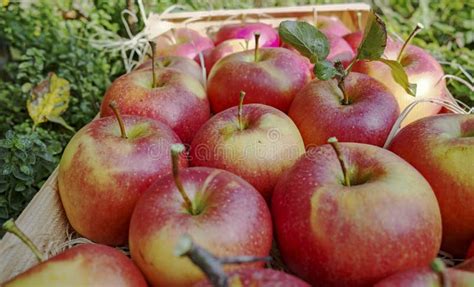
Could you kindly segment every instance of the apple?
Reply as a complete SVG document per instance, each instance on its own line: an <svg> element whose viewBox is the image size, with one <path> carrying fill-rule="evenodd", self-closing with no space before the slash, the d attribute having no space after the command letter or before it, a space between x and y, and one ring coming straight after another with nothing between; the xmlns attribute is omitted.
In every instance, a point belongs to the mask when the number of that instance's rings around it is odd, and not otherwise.
<svg viewBox="0 0 474 287"><path fill-rule="evenodd" d="M434 286L469 287L474 286L474 273L450 268L445 268L441 271L436 271L431 268L426 267L422 268L414 268L391 276L377 283L374 287L396 287L400 286L407 287L417 287Z"/></svg>
<svg viewBox="0 0 474 287"><path fill-rule="evenodd" d="M389 149L404 159L417 169L428 180L436 195L440 206L443 222L443 235L442 250L446 251L459 258L464 257L474 237L474 114L467 115L453 114L442 114L421 119L400 130L391 143Z"/></svg>
<svg viewBox="0 0 474 287"><path fill-rule="evenodd" d="M317 28L326 35L332 35L340 37L342 37L351 32L341 21L339 18L331 16L317 16L316 21L316 28Z"/></svg>
<svg viewBox="0 0 474 287"><path fill-rule="evenodd" d="M233 39L239 39L250 40L254 39L254 34L260 34L261 36L260 41L261 47L278 47L280 43L278 32L270 25L263 23L240 23L236 24L231 24L223 25L217 32L215 36L215 44L218 45L225 41Z"/></svg>
<svg viewBox="0 0 474 287"><path fill-rule="evenodd" d="M304 143L296 126L286 114L272 107L259 104L248 104L242 106L230 108L215 115L198 131L192 142L190 152L191 165L196 166L204 166L224 169L242 177L257 189L268 202L275 184L283 172L292 166L305 151Z"/></svg>
<svg viewBox="0 0 474 287"><path fill-rule="evenodd" d="M442 100L446 98L446 87L443 70L437 61L429 53L418 47L411 45L406 45L406 47L399 43L395 43L392 45L387 45L384 55L388 60L396 60L399 58L398 62L402 65L408 77L409 83L416 84L416 97L407 93L393 78L389 67L383 63L375 61L366 62L360 61L354 65L353 71L365 73L387 86L388 90L395 96L401 110L405 109L408 105L417 100L429 98L433 98ZM436 114L440 111L441 106L433 103L420 103L411 111L402 123L402 127L418 119Z"/></svg>
<svg viewBox="0 0 474 287"><path fill-rule="evenodd" d="M341 141L365 143L379 146L383 146L388 135L399 114L399 109L396 101L386 87L382 84L366 75L358 73L350 73L344 82L345 90L345 97L337 84L337 80L322 81L315 79L301 90L296 96L289 110L288 114L296 124L303 138L306 147L315 146L325 144L328 138L335 136Z"/></svg>
<svg viewBox="0 0 474 287"><path fill-rule="evenodd" d="M439 208L434 193L426 180L410 165L394 154L384 149L371 145L355 143L339 143L331 141L331 145L324 145L309 149L305 155L277 182L272 199L272 211L277 241L282 258L290 270L313 286L370 286L389 275L414 267L427 266L436 255L439 249L441 238L441 220Z"/></svg>
<svg viewBox="0 0 474 287"><path fill-rule="evenodd" d="M215 64L209 75L208 82L208 96L211 104L211 108L213 112L217 113L231 107L238 105L240 91L246 91L245 103L258 103L268 105L276 108L286 113L296 93L311 80L311 74L309 68L309 62L301 56L285 48L261 48L232 54L225 57Z"/></svg>
<svg viewBox="0 0 474 287"><path fill-rule="evenodd" d="M108 107L109 103L114 101L123 114L137 115L152 118L163 122L171 127L184 143L189 143L197 131L210 117L210 111L209 102L204 89L200 82L188 75L178 71L170 69L157 69L154 74L155 76L155 84L153 84L153 73L151 69L140 69L124 75L115 80L108 89L103 99L100 114L102 117L111 115L112 111Z"/></svg>
<svg viewBox="0 0 474 287"><path fill-rule="evenodd" d="M160 35L152 41L156 43L155 52L156 56L179 56L194 59L198 53L214 46L213 42L209 37L205 36L194 30L187 28L173 28L168 31Z"/></svg>
<svg viewBox="0 0 474 287"><path fill-rule="evenodd" d="M208 75L212 68L217 61L221 59L230 54L243 51L255 48L255 42L250 43L249 41L241 39L230 39L232 40L227 40L220 43L220 44L213 48L208 49L203 52L203 57L207 73ZM196 62L200 64L199 54L195 59Z"/></svg>
<svg viewBox="0 0 474 287"><path fill-rule="evenodd" d="M152 286L191 286L206 277L188 258L177 257L173 251L180 237L185 234L191 236L195 242L218 256L224 257L240 255L268 256L272 243L272 224L269 210L263 198L251 185L239 177L227 171L203 167L196 167L179 170L177 163L177 155L185 150L183 145L173 145L172 149L173 159L173 173L159 179L139 200L133 213L130 225L129 244L132 257ZM229 271L247 268L263 268L263 261L246 265L230 265L224 269Z"/></svg>
<svg viewBox="0 0 474 287"><path fill-rule="evenodd" d="M169 172L171 165L171 158L169 154L169 149L172 144L181 142L176 134L166 125L155 120L136 116L124 115L120 122L120 128L115 117L106 117L97 119L88 124L75 134L66 147L62 156L59 167L58 182L59 194L66 214L70 224L81 235L96 242L111 245L121 245L127 242L130 218L139 196L158 178ZM181 166L188 166L185 158L180 161ZM125 133L121 135L121 127Z"/></svg>
<svg viewBox="0 0 474 287"><path fill-rule="evenodd" d="M165 56L161 57L156 57L154 60L156 67L161 69L166 68L175 69L189 75L198 81L205 85L206 78L205 80L202 74L202 70L198 63L188 58L181 57L177 56ZM144 69L148 69L152 68L152 59L147 59L149 60L144 61L141 65L136 68L136 70Z"/></svg>
<svg viewBox="0 0 474 287"><path fill-rule="evenodd" d="M358 31L351 33L344 36L343 39L347 42L354 52L356 54L357 52L364 35L362 31ZM388 35L386 44L389 49L397 49L400 47L398 46L394 46L398 43L390 37Z"/></svg>
<svg viewBox="0 0 474 287"><path fill-rule="evenodd" d="M341 37L329 34L325 36L327 36L330 47L330 51L328 57L327 55L327 60L333 62L340 61L346 68L350 63L355 55L355 54L351 46Z"/></svg>
<svg viewBox="0 0 474 287"><path fill-rule="evenodd" d="M474 239L471 243L466 256L465 258L467 259L473 257L474 257Z"/></svg>

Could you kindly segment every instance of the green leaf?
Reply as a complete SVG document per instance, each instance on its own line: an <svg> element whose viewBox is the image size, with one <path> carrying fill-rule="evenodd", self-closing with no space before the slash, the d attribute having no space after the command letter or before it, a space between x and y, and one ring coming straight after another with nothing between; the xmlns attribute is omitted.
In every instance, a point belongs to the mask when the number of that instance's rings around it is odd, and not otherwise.
<svg viewBox="0 0 474 287"><path fill-rule="evenodd" d="M408 78L408 77L402 65L397 61L380 58L381 59L377 60L387 65L391 70L391 74L393 78L406 92L412 96L416 97L416 84L410 84Z"/></svg>
<svg viewBox="0 0 474 287"><path fill-rule="evenodd" d="M357 59L362 60L377 60L382 56L386 46L387 38L387 33L386 28L384 23L376 14L372 12L369 15L364 33L364 36L358 48Z"/></svg>
<svg viewBox="0 0 474 287"><path fill-rule="evenodd" d="M304 56L310 59L312 63L323 60L329 55L329 45L327 37L315 27L307 22L286 20L280 23L279 28L279 35L282 41L292 46L300 52Z"/></svg>
<svg viewBox="0 0 474 287"><path fill-rule="evenodd" d="M339 74L337 70L331 62L326 60L322 60L315 63L314 68L313 70L318 79L323 80L327 80L332 79L335 75Z"/></svg>

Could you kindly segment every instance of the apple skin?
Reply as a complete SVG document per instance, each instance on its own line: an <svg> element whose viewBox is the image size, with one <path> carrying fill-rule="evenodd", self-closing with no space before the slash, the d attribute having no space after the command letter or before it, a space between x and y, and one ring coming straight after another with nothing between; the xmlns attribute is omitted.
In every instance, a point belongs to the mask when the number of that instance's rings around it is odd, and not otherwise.
<svg viewBox="0 0 474 287"><path fill-rule="evenodd" d="M474 115L443 114L421 119L400 130L388 148L403 158L413 166L428 180L436 195L440 206L443 222L443 237L442 250L446 251L459 258L464 257L474 237L474 122Z"/></svg>
<svg viewBox="0 0 474 287"><path fill-rule="evenodd" d="M339 149L347 165L352 184L349 188L343 184L343 173L335 152L329 144L310 149L278 182L272 197L272 212L278 244L283 259L291 271L299 277L314 286L369 286L394 273L414 267L427 266L437 254L441 239L441 221L439 208L434 193L425 179L411 166L393 153L375 146L355 143L339 143Z"/></svg>
<svg viewBox="0 0 474 287"><path fill-rule="evenodd" d="M156 44L155 53L156 56L179 56L194 59L198 53L214 46L213 42L209 37L205 36L194 30L187 28L174 28L160 35L153 40Z"/></svg>
<svg viewBox="0 0 474 287"><path fill-rule="evenodd" d="M395 99L382 84L364 74L350 73L345 82L346 92L351 102L350 106L341 104L342 92L338 87L336 80L324 81L314 80L302 89L296 96L291 106L288 114L293 120L301 133L306 147L321 145L326 143L329 138L335 136L342 142L354 142L365 143L379 146L383 146L388 135L399 114L399 109Z"/></svg>
<svg viewBox="0 0 474 287"><path fill-rule="evenodd" d="M231 24L223 25L217 32L215 36L215 45L218 45L227 40L236 39L253 40L255 36L255 33L260 33L259 46L264 47L278 47L280 43L278 32L270 25L263 23L240 23L236 24Z"/></svg>
<svg viewBox="0 0 474 287"><path fill-rule="evenodd" d="M272 106L286 113L296 93L310 81L311 76L308 64L309 62L301 56L285 48L260 48L258 54L258 62L254 62L254 51L246 51L232 54L227 56L216 63L210 73L208 80L208 95L211 105L211 109L215 114L233 106L238 106L240 90L246 92L245 103L258 103Z"/></svg>
<svg viewBox="0 0 474 287"><path fill-rule="evenodd" d="M118 287L122 286L139 287L146 287L147 284L139 269L134 265L132 261L121 252L113 248L104 245L89 243L75 246L43 262L36 265L25 272L18 275L9 281L2 284L3 287L26 286L46 287L77 286L103 286Z"/></svg>
<svg viewBox="0 0 474 287"><path fill-rule="evenodd" d="M75 134L66 147L59 166L58 183L60 197L68 219L73 228L83 236L96 242L111 245L119 245L127 242L129 222L136 203L140 195L158 178L168 173L171 169L170 145L181 142L177 136L167 125L151 119L134 116L123 115L123 119L129 139L123 139L120 135L119 126L115 117L108 117L97 119L88 124ZM183 157L180 162L181 166L186 167L188 162Z"/></svg>
<svg viewBox="0 0 474 287"><path fill-rule="evenodd" d="M342 37L351 32L337 17L325 16L317 16L317 20L316 27L317 28L322 32L327 35L331 34L340 37Z"/></svg>
<svg viewBox="0 0 474 287"><path fill-rule="evenodd" d="M436 273L429 268L425 267L426 268L418 268L412 269L392 275L374 285L374 287L428 287L426 286L435 287L441 287L445 286L458 287L470 287L474 286L474 273L450 268L446 269L446 274L447 282L442 283L440 275Z"/></svg>
<svg viewBox="0 0 474 287"><path fill-rule="evenodd" d="M100 114L102 117L114 114L109 107L110 102L115 101L122 114L129 114L142 116L152 118L163 122L172 128L184 143L190 143L194 135L197 131L210 117L210 111L209 102L204 89L200 83L190 76L178 71L171 69L159 69L155 71L158 86L152 89L152 73L151 69L143 69L126 74L116 79L108 89L103 99Z"/></svg>
<svg viewBox="0 0 474 287"><path fill-rule="evenodd" d="M440 65L430 54L418 47L412 45L408 45L401 59L401 62L407 74L409 82L417 85L416 92L416 97L409 95L400 85L396 83L391 75L391 72L388 66L378 61L372 61L368 62L362 61L356 63L353 68L353 71L367 74L387 86L389 90L396 98L401 111L415 100L427 98L446 99L446 86L444 78L443 80L444 73ZM402 123L402 127L418 119L436 114L442 109L440 105L429 103L420 103L411 111ZM396 60L402 44L398 43L392 45L387 45L384 55L391 60Z"/></svg>
<svg viewBox="0 0 474 287"><path fill-rule="evenodd" d="M188 58L181 57L177 56L166 56L162 57L156 57L155 62L156 68L162 68L175 69L189 75L198 81L205 85L205 81L203 78L201 68L198 63ZM149 70L152 66L152 60L148 59L135 69L138 70L142 69Z"/></svg>
<svg viewBox="0 0 474 287"><path fill-rule="evenodd" d="M305 151L304 143L297 128L289 117L282 112L272 107L259 104L249 104L243 106L243 120L246 124L246 128L241 131L238 124L238 107L230 108L215 115L198 131L191 145L190 156L192 166L204 166L224 169L242 177L257 189L268 202L271 198L271 194L278 179L284 171L291 167Z"/></svg>
<svg viewBox="0 0 474 287"><path fill-rule="evenodd" d="M310 285L296 277L286 273L279 271L271 269L246 269L233 272L229 275L229 286L250 287L310 287ZM195 287L213 287L211 283L207 280L204 280L192 286Z"/></svg>
<svg viewBox="0 0 474 287"><path fill-rule="evenodd" d="M203 56L207 74L209 74L212 68L217 61L221 59L230 54L238 52L245 51L246 49L246 45L248 45L248 49L254 49L255 46L253 41L253 45L247 43L242 39L233 39L227 40L222 42L214 48L206 49L208 50L203 51ZM199 54L194 60L199 64L200 64Z"/></svg>
<svg viewBox="0 0 474 287"><path fill-rule="evenodd" d="M467 259L473 257L474 257L474 239L471 243L471 244L468 250L467 254L465 258Z"/></svg>
<svg viewBox="0 0 474 287"><path fill-rule="evenodd" d="M340 61L346 68L350 63L355 55L353 50L351 46L341 37L332 34L328 34L327 37L329 42L330 48L330 52L328 56L327 55L327 60L333 62Z"/></svg>
<svg viewBox="0 0 474 287"><path fill-rule="evenodd" d="M249 184L239 177L223 170L201 167L182 169L180 175L184 188L190 199L203 208L201 213L197 215L192 215L184 208L182 199L177 189L173 178L171 174L157 181L140 199L134 211L130 226L129 243L132 257L152 286L191 286L206 277L188 258L174 256L173 251L180 237L184 234L190 235L194 242L218 257L243 255L262 256L268 256L272 242L272 225L270 213L265 201L257 191ZM226 272L247 268L263 268L263 262L243 265L229 265L224 268Z"/></svg>
<svg viewBox="0 0 474 287"><path fill-rule="evenodd" d="M344 36L343 39L350 45L356 55L357 51L358 53L358 48L362 40L363 36L363 32L359 31L358 31L351 33ZM400 46L398 46L397 42L390 37L388 35L387 38L386 49L391 49L389 50L396 49L400 49Z"/></svg>

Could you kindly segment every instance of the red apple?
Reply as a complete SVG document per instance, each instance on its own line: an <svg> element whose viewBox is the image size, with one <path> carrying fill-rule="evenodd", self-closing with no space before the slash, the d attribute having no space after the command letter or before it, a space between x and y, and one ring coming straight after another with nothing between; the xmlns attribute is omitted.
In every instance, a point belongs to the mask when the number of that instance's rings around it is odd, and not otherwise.
<svg viewBox="0 0 474 287"><path fill-rule="evenodd" d="M416 100L429 98L442 99L446 99L445 91L446 87L445 83L443 70L436 60L427 52L416 46L408 45L399 61L403 67L408 77L409 82L416 85L416 98L406 92L393 78L389 67L383 63L375 61L366 62L360 61L354 65L353 71L365 73L384 84L395 97L401 110L405 109L409 104ZM401 125L404 126L418 119L436 114L440 111L442 106L430 103L421 103L416 106L408 115ZM401 49L402 45L398 43L393 45L387 45L384 55L387 59L396 60Z"/></svg>
<svg viewBox="0 0 474 287"><path fill-rule="evenodd" d="M270 25L263 23L240 23L238 24L231 24L223 25L218 31L215 36L215 44L218 45L226 40L237 39L254 40L254 34L260 34L260 43L261 47L278 47L280 43L279 38L278 32Z"/></svg>
<svg viewBox="0 0 474 287"><path fill-rule="evenodd" d="M355 55L353 50L351 46L341 37L330 34L327 35L330 47L330 51L328 57L327 55L327 60L333 62L340 61L346 68L355 56Z"/></svg>
<svg viewBox="0 0 474 287"><path fill-rule="evenodd" d="M316 22L317 20L316 26L320 31L327 35L331 34L339 37L343 37L345 35L350 33L351 31L343 24L339 18L331 16L330 17L326 16L317 16Z"/></svg>
<svg viewBox="0 0 474 287"><path fill-rule="evenodd" d="M259 104L249 104L243 106L240 117L238 107L230 108L215 115L198 131L191 145L190 156L192 165L212 167L224 169L242 177L255 187L266 199L270 200L272 191L278 179L284 171L292 166L305 151L303 140L297 128L289 117L282 112L274 108Z"/></svg>
<svg viewBox="0 0 474 287"><path fill-rule="evenodd" d="M287 49L281 48L263 48L257 50L257 59L255 59L255 51L251 50L228 55L215 64L209 76L208 83L208 94L212 110L217 113L233 106L238 105L240 91L246 91L245 103L258 103L270 105L286 113L296 93L311 80L311 76L307 60L301 56Z"/></svg>
<svg viewBox="0 0 474 287"><path fill-rule="evenodd" d="M113 248L107 246L96 244L83 244L71 248L31 268L25 272L2 284L3 287L26 286L44 287L59 286L112 286L117 287L124 286L137 287L141 286L145 287L148 285L139 270L123 253Z"/></svg>
<svg viewBox="0 0 474 287"><path fill-rule="evenodd" d="M184 73L189 75L204 85L206 80L204 79L202 74L202 70L198 63L188 58L181 57L177 56L165 56L163 57L159 57L155 58L155 68L169 68L178 70ZM148 59L135 69L137 70L142 69L150 69L152 66L152 60Z"/></svg>
<svg viewBox="0 0 474 287"><path fill-rule="evenodd" d="M468 250L467 254L465 258L467 259L473 257L474 257L474 239L471 243L471 244Z"/></svg>
<svg viewBox="0 0 474 287"><path fill-rule="evenodd" d="M208 37L203 35L196 31L188 28L174 28L152 40L156 43L155 54L157 56L180 56L192 59L201 51L214 47L212 40Z"/></svg>
<svg viewBox="0 0 474 287"><path fill-rule="evenodd" d="M439 208L433 192L427 181L411 166L393 153L375 146L355 143L333 143L310 149L280 180L275 188L272 199L272 212L278 244L283 259L291 271L314 286L370 286L389 275L414 267L427 266L436 255L439 249L441 238L441 221Z"/></svg>
<svg viewBox="0 0 474 287"><path fill-rule="evenodd" d="M159 120L170 126L184 143L189 143L197 131L210 117L210 112L209 103L203 86L196 80L190 76L181 72L170 69L159 69L155 71L156 79L155 87L153 87L153 75L151 69L144 69L131 72L116 79L108 89L104 97L101 108L101 116L108 116L113 113L108 107L109 103L113 101L117 103L117 105L123 114L129 114L147 117Z"/></svg>
<svg viewBox="0 0 474 287"><path fill-rule="evenodd" d="M350 73L346 79L344 85L349 104L345 104L344 97L335 80L324 81L314 80L300 91L296 96L291 106L288 114L293 120L301 133L306 147L321 145L327 142L328 138L335 136L341 141L366 143L379 146L383 146L388 135L399 114L397 102L383 85L375 80L365 75L357 73Z"/></svg>
<svg viewBox="0 0 474 287"><path fill-rule="evenodd" d="M130 226L129 244L132 257L152 286L190 286L205 278L204 274L187 258L177 257L173 251L180 237L187 233L197 243L217 256L232 256L241 255L268 256L272 242L272 225L269 211L264 200L252 186L239 177L223 170L200 167L179 170L174 168L173 173L158 180L139 200L133 214ZM245 265L230 265L224 269L228 271L246 268L261 268L264 262ZM173 147L174 156L176 156L176 147Z"/></svg>
<svg viewBox="0 0 474 287"><path fill-rule="evenodd" d="M363 38L363 32L359 31L358 31L351 33L344 36L343 38L349 45L353 49L354 53L357 53L358 49ZM387 48L391 50L394 49L398 49L399 47L397 43L391 37L387 36L387 40L386 45L390 48Z"/></svg>
<svg viewBox="0 0 474 287"><path fill-rule="evenodd" d="M250 42L246 43L246 40L240 39L233 39L224 41L218 45L214 48L206 49L208 50L203 51L203 57L207 73L208 75L212 68L217 61L221 59L230 54L247 50L255 48L255 42L250 43ZM199 54L195 59L200 64Z"/></svg>
<svg viewBox="0 0 474 287"><path fill-rule="evenodd" d="M474 238L474 115L444 114L421 119L407 126L400 131L393 140L389 149L403 158L416 168L428 180L436 195L440 206L443 222L443 238L442 249L459 258L464 258L469 246Z"/></svg>
<svg viewBox="0 0 474 287"><path fill-rule="evenodd" d="M250 287L309 287L311 286L298 278L280 271L269 269L246 269L233 272L229 275L229 286ZM214 286L206 280L193 285L193 287L211 287Z"/></svg>
<svg viewBox="0 0 474 287"><path fill-rule="evenodd" d="M59 194L69 222L79 234L96 242L112 245L119 245L127 242L129 222L132 212L139 197L151 184L154 180L169 172L171 165L169 150L171 144L180 143L178 136L167 126L155 120L134 116L124 115L122 121L128 138L122 138L117 120L113 117L106 117L94 120L77 132L65 148L59 167L58 182ZM188 162L183 158L181 162L181 166L186 166Z"/></svg>

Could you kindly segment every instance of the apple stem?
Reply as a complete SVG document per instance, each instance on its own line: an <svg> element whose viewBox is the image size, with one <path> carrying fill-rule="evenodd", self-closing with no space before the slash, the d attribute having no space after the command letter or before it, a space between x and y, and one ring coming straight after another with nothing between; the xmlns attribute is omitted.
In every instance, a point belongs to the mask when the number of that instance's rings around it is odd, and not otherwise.
<svg viewBox="0 0 474 287"><path fill-rule="evenodd" d="M255 39L255 43L254 56L254 61L257 62L258 60L258 55L259 43L260 33L255 33L254 35Z"/></svg>
<svg viewBox="0 0 474 287"><path fill-rule="evenodd" d="M153 41L149 41L149 44L151 48L151 52L152 70L152 88L155 88L156 86L156 82L155 65L155 55L156 43Z"/></svg>
<svg viewBox="0 0 474 287"><path fill-rule="evenodd" d="M189 235L185 234L179 240L175 248L175 254L178 256L186 256L205 273L212 285L218 287L225 287L229 286L229 279L222 266L224 264L240 264L267 261L271 261L271 257L242 256L230 257L222 257L220 258L215 256L202 247L194 243L192 239Z"/></svg>
<svg viewBox="0 0 474 287"><path fill-rule="evenodd" d="M113 101L109 103L109 106L112 110L119 124L120 129L122 138L126 139L128 138L126 132L124 123L120 113L116 104L114 101Z"/></svg>
<svg viewBox="0 0 474 287"><path fill-rule="evenodd" d="M349 187L351 186L350 181L348 169L343 156L339 148L338 141L336 137L332 137L328 139L328 143L331 145L335 152L340 163L344 178L344 185Z"/></svg>
<svg viewBox="0 0 474 287"><path fill-rule="evenodd" d="M243 104L246 93L244 91L240 91L240 96L238 108L238 121L239 129L242 131L244 129L243 116Z"/></svg>
<svg viewBox="0 0 474 287"><path fill-rule="evenodd" d="M443 261L439 258L435 258L430 267L439 277L441 282L441 286L444 287L450 287L450 282L448 278L447 269L446 271L446 266Z"/></svg>
<svg viewBox="0 0 474 287"><path fill-rule="evenodd" d="M2 226L5 231L11 233L21 240L33 253L39 262L45 261L44 260L43 256L41 253L34 243L21 231L15 223L13 219L9 219L9 220L5 222Z"/></svg>
<svg viewBox="0 0 474 287"><path fill-rule="evenodd" d="M179 170L179 156L183 153L185 149L184 145L180 144L173 144L171 147L172 166L172 170L175 183L182 198L184 202L186 210L187 209L192 215L196 214L194 212L194 208L192 202L186 193L180 177Z"/></svg>
<svg viewBox="0 0 474 287"><path fill-rule="evenodd" d="M420 30L424 28L422 24L418 22L416 26L410 34L400 50L398 55L397 58L397 62L401 62L400 61L403 55L403 53L405 49L408 45L409 43Z"/></svg>
<svg viewBox="0 0 474 287"><path fill-rule="evenodd" d="M338 87L339 87L343 94L343 104L345 105L349 105L350 103L348 95L345 90L344 81L345 77L342 77L341 80L338 81Z"/></svg>

